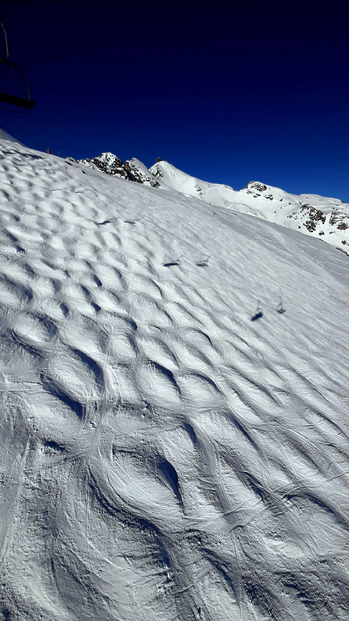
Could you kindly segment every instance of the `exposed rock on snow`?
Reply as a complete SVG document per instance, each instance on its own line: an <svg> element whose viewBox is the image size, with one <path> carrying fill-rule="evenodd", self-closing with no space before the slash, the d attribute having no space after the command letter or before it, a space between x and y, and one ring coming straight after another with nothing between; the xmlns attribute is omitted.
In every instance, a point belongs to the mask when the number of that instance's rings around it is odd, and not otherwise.
<svg viewBox="0 0 349 621"><path fill-rule="evenodd" d="M315 195L294 195L272 186L256 181L249 182L246 187L238 191L227 185L211 183L193 177L176 168L168 162L158 158L155 164L149 169L135 157L124 163L112 153L105 153L96 158L79 161L85 165L94 165L107 174L166 190L170 189L180 193L187 197L198 198L210 205L223 207L270 221L285 227L300 231L305 234L315 236L344 251L343 246L349 245L349 205L338 199L328 198Z"/></svg>
<svg viewBox="0 0 349 621"><path fill-rule="evenodd" d="M97 157L91 159L87 158L86 159L78 160L78 162L88 166L94 165L100 170L105 173L109 175L131 180L133 180L133 177L125 167L121 159L109 152L105 152L107 153L103 153Z"/></svg>
<svg viewBox="0 0 349 621"><path fill-rule="evenodd" d="M102 174L96 167L69 166L64 160L0 140L0 513L1 613L4 619L39 621L135 621L347 621L349 602L349 455L348 382L349 294L348 257L318 240L219 206L211 209L202 201L170 189L147 187ZM312 205L330 218L321 200ZM246 195L246 204L265 200Z"/></svg>
<svg viewBox="0 0 349 621"><path fill-rule="evenodd" d="M259 198L261 196L266 199L273 200L273 196L266 185L259 182L252 181L247 184L247 185L245 189L247 194L251 195L255 198Z"/></svg>
<svg viewBox="0 0 349 621"><path fill-rule="evenodd" d="M155 177L141 161L135 158L131 158L133 159L126 161L125 165L125 169L131 174L136 182L140 183L154 187L160 187L160 183L156 179Z"/></svg>
<svg viewBox="0 0 349 621"><path fill-rule="evenodd" d="M168 187L189 196L196 197L211 205L224 207L273 222L285 227L300 231L306 234L315 236L340 249L349 244L349 206L338 199L328 198L315 195L294 195L272 186L256 181L249 182L246 187L239 191L235 191L229 186L204 182L183 173L167 162L162 161L149 168L153 175Z"/></svg>
<svg viewBox="0 0 349 621"><path fill-rule="evenodd" d="M326 221L326 217L324 213L320 210L314 208L306 204L302 204L300 209L300 213L297 212L289 216L299 220L303 220L303 223L309 232L313 232L316 231L318 225L324 224Z"/></svg>

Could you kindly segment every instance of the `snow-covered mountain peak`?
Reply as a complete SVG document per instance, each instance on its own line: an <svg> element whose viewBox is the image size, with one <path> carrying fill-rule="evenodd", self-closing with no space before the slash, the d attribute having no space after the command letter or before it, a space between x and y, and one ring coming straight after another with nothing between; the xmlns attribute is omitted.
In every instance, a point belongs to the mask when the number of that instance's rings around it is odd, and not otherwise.
<svg viewBox="0 0 349 621"><path fill-rule="evenodd" d="M251 181L239 192L244 193L251 195L255 198L262 197L272 201L276 196L280 201L280 195L285 195L287 194L278 188L275 188L258 181Z"/></svg>
<svg viewBox="0 0 349 621"><path fill-rule="evenodd" d="M78 160L78 162L86 166L96 166L100 170L105 173L111 176L114 176L126 179L130 179L130 176L125 168L123 163L121 159L114 154L110 152L104 152L98 156L91 159L89 158Z"/></svg>
<svg viewBox="0 0 349 621"><path fill-rule="evenodd" d="M113 153L109 152L106 152L92 159L88 158L78 160L79 163L89 167L94 166L108 175L133 181L154 187L159 187L160 183L155 178L144 164L139 160L135 158L126 161L125 163ZM68 161L76 161L71 158L67 158Z"/></svg>
<svg viewBox="0 0 349 621"><path fill-rule="evenodd" d="M218 184L207 182L191 176L175 167L167 161L157 162L149 169L156 179L170 188L189 196L199 198L209 204L227 207L233 201L234 191L229 185Z"/></svg>
<svg viewBox="0 0 349 621"><path fill-rule="evenodd" d="M152 173L141 161L136 158L129 159L125 163L125 169L131 174L133 178L136 182L140 183L154 187L160 187L160 184Z"/></svg>
<svg viewBox="0 0 349 621"><path fill-rule="evenodd" d="M92 159L79 160L86 166L94 166L111 176L133 181L156 188L175 191L187 197L197 198L211 206L221 207L255 216L304 233L318 237L345 252L349 252L349 205L338 199L324 197L314 194L306 194L296 195L259 181L250 181L245 188L235 191L231 186L204 181L185 173L165 160L159 160L148 169L139 159L133 158L124 163L116 156L109 152Z"/></svg>
<svg viewBox="0 0 349 621"><path fill-rule="evenodd" d="M104 152L100 154L100 156L95 159L99 159L99 161L104 162L107 164L112 164L110 163L116 162L120 163L122 161L116 155L110 152Z"/></svg>
<svg viewBox="0 0 349 621"><path fill-rule="evenodd" d="M257 181L251 181L246 187L240 190L231 207L271 221L286 227L319 237L328 243L344 251L349 253L349 205L338 199L328 198L313 194L306 194L296 195L285 191L279 188L267 185Z"/></svg>

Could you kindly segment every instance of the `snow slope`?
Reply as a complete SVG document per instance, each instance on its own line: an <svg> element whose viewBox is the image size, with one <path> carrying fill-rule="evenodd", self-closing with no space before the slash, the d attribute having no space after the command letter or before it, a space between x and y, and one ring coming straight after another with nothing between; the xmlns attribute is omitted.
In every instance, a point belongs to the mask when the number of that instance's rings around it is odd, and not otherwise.
<svg viewBox="0 0 349 621"><path fill-rule="evenodd" d="M349 254L349 205L340 200L312 194L294 195L276 187L266 185L257 181L251 181L241 191L235 191L230 186L202 181L183 172L164 160L160 160L149 169L139 160L134 158L123 163L119 158L111 153L104 153L92 159L79 160L78 163L91 167L96 167L109 175L168 190L174 190L189 198L198 198L210 205L223 207L251 215L318 238ZM74 163L73 158L67 158L67 162Z"/></svg>
<svg viewBox="0 0 349 621"><path fill-rule="evenodd" d="M324 197L312 194L295 195L286 192L281 189L255 181L250 182L239 192L228 186L201 181L181 171L166 161L159 161L149 169L156 179L167 186L188 196L197 197L209 204L233 209L241 213L246 213L312 236L318 237L349 254L349 205L338 199Z"/></svg>
<svg viewBox="0 0 349 621"><path fill-rule="evenodd" d="M189 197L199 198L208 203L219 206L229 206L234 199L236 193L229 185L217 184L204 181L191 176L172 165L168 162L163 160L153 165L149 170L155 178L162 182L162 184L184 194Z"/></svg>
<svg viewBox="0 0 349 621"><path fill-rule="evenodd" d="M349 295L348 257L325 244L263 220L207 204L172 191L132 183L2 140L0 166L0 308L0 413L0 565L0 617L13 620L189 621L342 620L348 619L349 551L348 373Z"/></svg>

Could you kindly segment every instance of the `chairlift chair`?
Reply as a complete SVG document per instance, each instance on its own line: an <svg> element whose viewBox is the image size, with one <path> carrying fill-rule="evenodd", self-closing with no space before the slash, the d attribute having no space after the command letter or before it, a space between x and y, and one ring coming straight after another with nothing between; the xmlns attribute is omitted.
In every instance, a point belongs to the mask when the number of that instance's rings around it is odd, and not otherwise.
<svg viewBox="0 0 349 621"><path fill-rule="evenodd" d="M0 30L2 30L4 41L4 55L0 55L0 102L9 105L11 110L24 111L29 110L33 108L36 102L31 98L29 83L27 76L23 69L18 65L9 59L9 54L7 38L7 34L3 23L0 19Z"/></svg>

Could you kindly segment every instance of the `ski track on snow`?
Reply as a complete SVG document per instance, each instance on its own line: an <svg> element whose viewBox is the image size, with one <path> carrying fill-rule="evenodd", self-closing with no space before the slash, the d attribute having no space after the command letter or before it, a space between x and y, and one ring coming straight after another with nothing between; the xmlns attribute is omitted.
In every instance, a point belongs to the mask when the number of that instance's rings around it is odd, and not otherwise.
<svg viewBox="0 0 349 621"><path fill-rule="evenodd" d="M101 620L319 620L347 619L348 605L348 324L348 258L333 250L309 239L250 217L215 209L215 214L202 203L87 171L4 140L1 159L0 264L0 382L1 416L0 496L2 503L0 531L1 596L0 613L4 619ZM264 317L251 323L259 299ZM286 313L275 312L281 296Z"/></svg>

